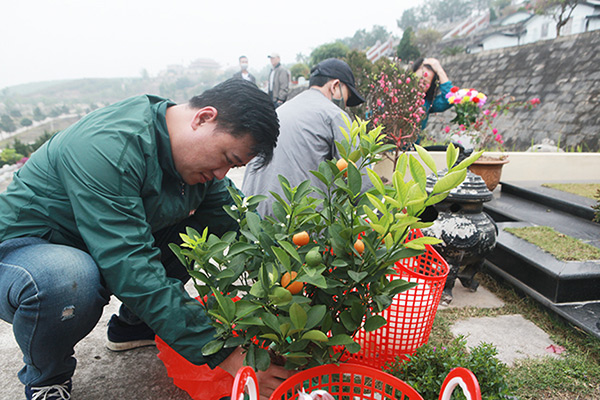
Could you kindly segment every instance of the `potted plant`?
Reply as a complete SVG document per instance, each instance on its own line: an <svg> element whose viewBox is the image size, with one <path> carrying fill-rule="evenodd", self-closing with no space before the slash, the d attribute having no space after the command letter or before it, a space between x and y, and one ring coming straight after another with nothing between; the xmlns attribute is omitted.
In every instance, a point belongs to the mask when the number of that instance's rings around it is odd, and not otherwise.
<svg viewBox="0 0 600 400"><path fill-rule="evenodd" d="M466 169L479 155L474 155L454 167L459 152L451 145L447 154L449 172L437 182L431 193L426 192L426 175L422 162L435 171L432 159L424 149L416 147L421 160L403 153L399 158L391 185L386 185L371 169L366 170L374 188L361 194L362 177L360 169L372 163L392 145L385 145L381 126L369 132L365 121L347 122L344 142L337 143L342 159L320 163L318 171L311 171L327 186L325 192L313 187L306 181L292 188L284 176L279 177L285 196L277 196L273 207L274 217L260 218L254 211L264 196L242 197L235 191L230 191L236 205L224 208L239 224L239 233L229 232L220 237L188 229L180 246L172 244L171 248L189 271L206 312L216 330L216 338L202 348L203 354L210 355L225 347L241 346L246 352L245 363L260 371L266 369L274 359L292 370L339 362L344 352L358 352L361 346L352 337L361 329L372 331L386 325L386 320L378 314L389 305L396 294L415 286L400 279L389 280L397 260L422 253L426 244L438 243L437 238L425 237L405 242L411 229L430 226L417 218L425 207L440 201L466 177ZM412 180L404 181L406 170L411 170ZM319 199L309 196L317 191Z"/></svg>
<svg viewBox="0 0 600 400"><path fill-rule="evenodd" d="M506 114L511 110L517 108L531 109L541 102L537 97L527 101L518 101L512 96L504 95L491 102L485 94L474 89L461 89L455 86L446 97L450 104L454 104L455 117L450 121L454 126L446 126L445 130L451 141L459 144L467 149L505 152L503 136L494 125L497 117L502 114ZM482 177L490 191L493 191L500 181L502 166L509 162L507 153L496 157L485 154L469 168L472 172Z"/></svg>

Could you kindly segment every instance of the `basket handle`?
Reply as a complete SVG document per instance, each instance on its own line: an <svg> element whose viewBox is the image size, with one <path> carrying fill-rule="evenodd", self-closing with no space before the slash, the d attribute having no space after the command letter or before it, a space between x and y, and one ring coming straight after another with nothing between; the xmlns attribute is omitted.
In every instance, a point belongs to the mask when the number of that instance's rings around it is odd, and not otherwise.
<svg viewBox="0 0 600 400"><path fill-rule="evenodd" d="M467 400L481 400L481 393L479 384L475 375L470 370L460 367L452 369L445 379L441 388L440 393L439 400L450 400L453 392L459 384Z"/></svg>
<svg viewBox="0 0 600 400"><path fill-rule="evenodd" d="M232 389L231 400L244 400L244 394L246 387L248 390L249 400L259 400L259 391L256 374L252 368L248 366L242 367L244 368L239 369L236 375Z"/></svg>

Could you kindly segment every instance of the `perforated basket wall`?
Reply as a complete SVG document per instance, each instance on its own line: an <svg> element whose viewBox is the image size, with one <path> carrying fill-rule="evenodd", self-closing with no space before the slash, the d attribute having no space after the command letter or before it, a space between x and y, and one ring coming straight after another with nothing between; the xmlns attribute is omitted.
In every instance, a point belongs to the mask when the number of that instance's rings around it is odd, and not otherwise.
<svg viewBox="0 0 600 400"><path fill-rule="evenodd" d="M269 400L293 400L298 399L298 391L302 388L309 394L315 390L324 390L339 400L371 400L375 399L386 400L424 400L421 396L408 384L397 378L380 370L365 366L349 364L340 364L339 366L327 365L316 367L303 371L289 378L278 387L271 396Z"/></svg>
<svg viewBox="0 0 600 400"><path fill-rule="evenodd" d="M395 297L390 307L385 310L380 314L389 322L386 326L371 332L360 330L354 338L361 346L359 353L349 354L347 361L380 368L393 361L398 357L405 360L407 355L413 354L419 347L427 343L449 270L447 263L432 246L426 245L426 252L420 256L403 259L396 263L397 274L392 276L393 279L403 279L410 282L419 283L416 287L400 294ZM414 231L408 240L423 236L420 231Z"/></svg>

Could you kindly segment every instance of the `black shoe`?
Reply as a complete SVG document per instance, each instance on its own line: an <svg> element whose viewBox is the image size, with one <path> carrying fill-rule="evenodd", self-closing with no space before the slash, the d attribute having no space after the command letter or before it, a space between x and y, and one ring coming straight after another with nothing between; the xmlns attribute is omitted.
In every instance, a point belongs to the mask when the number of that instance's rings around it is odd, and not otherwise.
<svg viewBox="0 0 600 400"><path fill-rule="evenodd" d="M27 400L68 400L71 398L70 394L72 387L72 383L71 379L70 379L61 384L58 384L46 386L39 387L25 386L25 392Z"/></svg>
<svg viewBox="0 0 600 400"><path fill-rule="evenodd" d="M108 324L108 329L107 334L108 338L106 346L109 350L119 352L147 346L155 346L155 333L144 323L137 325L130 325L123 322L117 316L113 314Z"/></svg>

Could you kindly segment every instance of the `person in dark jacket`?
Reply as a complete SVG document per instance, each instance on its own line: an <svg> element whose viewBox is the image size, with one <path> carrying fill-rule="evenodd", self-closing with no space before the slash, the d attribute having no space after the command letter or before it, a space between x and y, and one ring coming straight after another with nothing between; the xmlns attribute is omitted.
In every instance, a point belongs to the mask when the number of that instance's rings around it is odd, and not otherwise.
<svg viewBox="0 0 600 400"><path fill-rule="evenodd" d="M236 186L225 176L230 168L244 165L257 156L262 165L270 162L279 132L277 116L270 97L251 83L241 79L230 79L179 106L167 99L149 95L133 97L95 111L53 137L36 152L15 175L9 187L0 194L0 318L12 324L15 337L23 353L25 366L18 374L28 398L69 399L75 367L74 346L94 328L112 294L123 302L119 315L112 315L108 330L109 348L119 351L149 344L156 334L190 362L222 368L234 375L242 365L243 357L239 349L224 349L209 357L202 357L202 347L213 339L214 331L200 304L189 297L181 284L189 278L185 268L168 248L168 243L181 242L178 236L189 225L202 232L205 226L216 235L238 229L237 223L226 215L222 207L233 203L227 188ZM273 367L259 375L261 390L275 387L290 374L280 367Z"/></svg>
<svg viewBox="0 0 600 400"><path fill-rule="evenodd" d="M256 84L256 79L248 70L248 58L243 55L239 57L239 59L240 71L234 74L233 73L233 78L244 79Z"/></svg>

